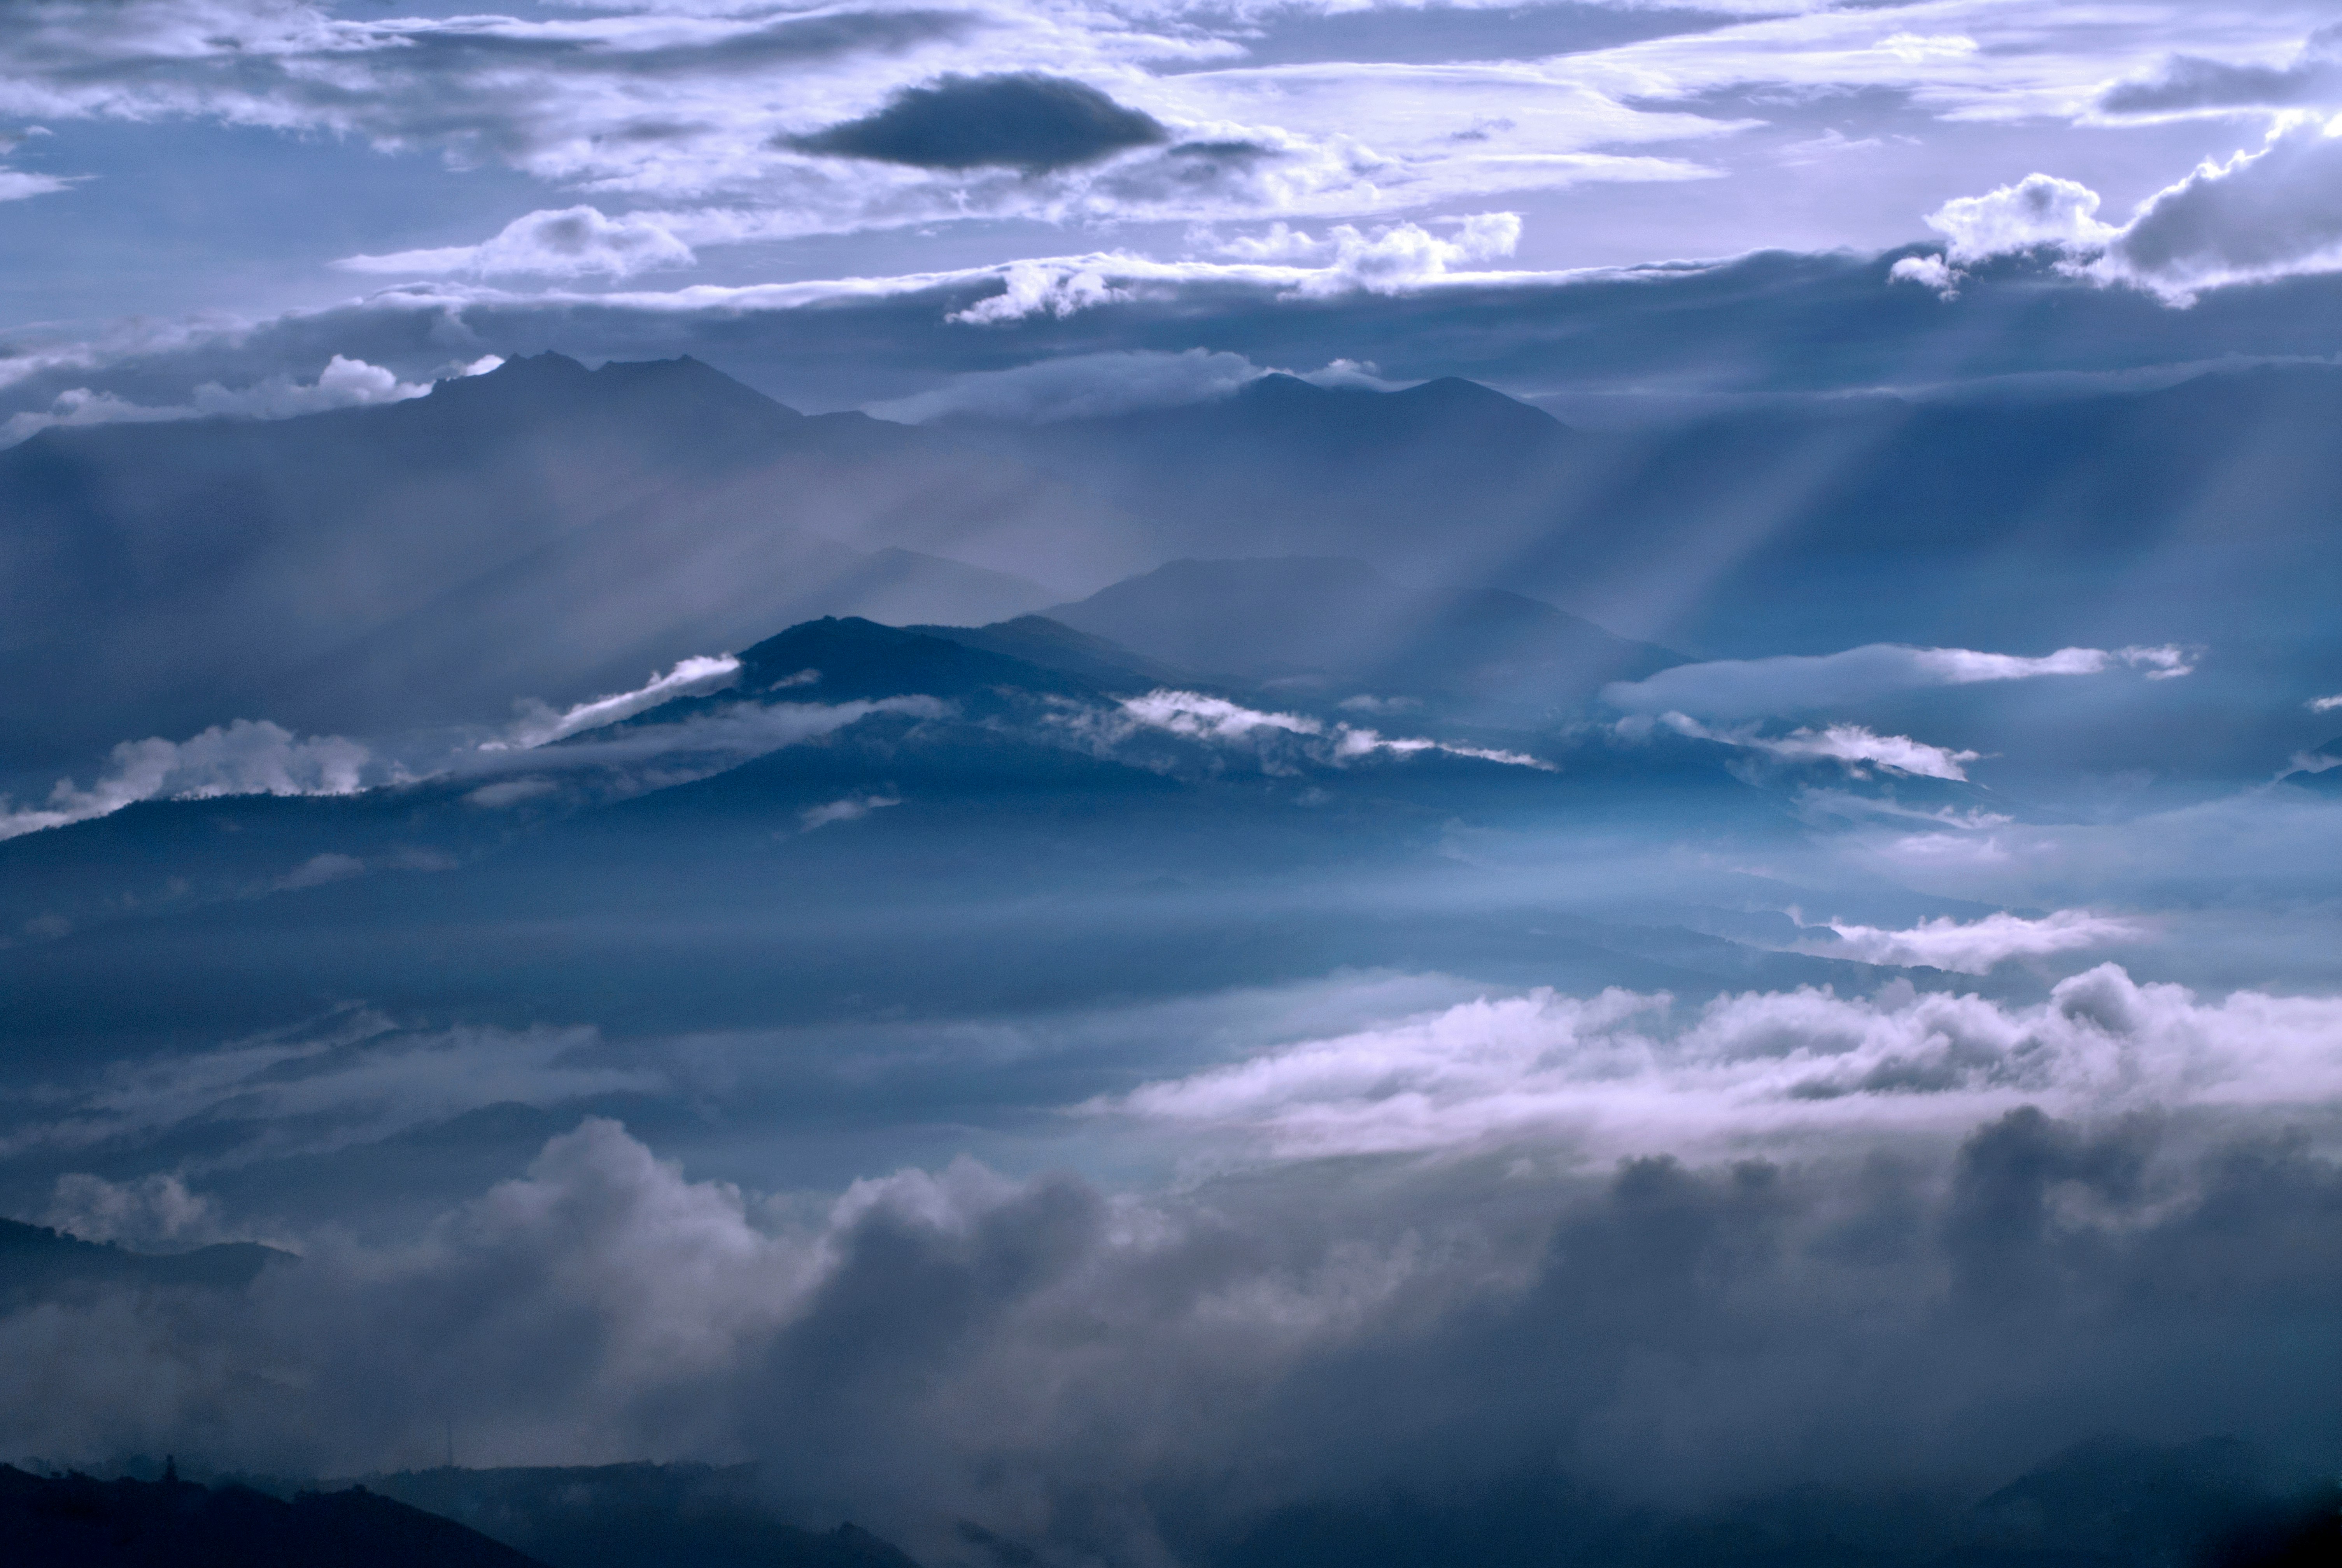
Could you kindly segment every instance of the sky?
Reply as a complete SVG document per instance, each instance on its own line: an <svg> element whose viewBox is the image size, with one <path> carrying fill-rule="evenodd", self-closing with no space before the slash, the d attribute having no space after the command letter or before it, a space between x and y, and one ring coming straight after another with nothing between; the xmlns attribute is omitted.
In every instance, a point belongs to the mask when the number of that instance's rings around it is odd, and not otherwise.
<svg viewBox="0 0 2342 1568"><path fill-rule="evenodd" d="M2342 643L2332 618L2342 385L2342 4L2042 0L1573 0L1518 5L1140 0L533 0L505 10L393 0L15 0L0 5L0 1214L148 1252L255 1240L294 1255L240 1292L0 1293L0 1458L345 1477L431 1463L756 1462L792 1518L870 1523L935 1567L1242 1568L1268 1523L1562 1476L1629 1509L1979 1496L2082 1440L2247 1439L2267 1477L2334 1473L2342 1226ZM986 1556L965 1520L1042 1553Z"/></svg>
<svg viewBox="0 0 2342 1568"><path fill-rule="evenodd" d="M626 346L580 341L579 313L713 350L769 316L896 298L924 306L884 335L923 360L892 379L784 373L743 345L731 367L771 392L827 408L914 395L953 374L1018 362L1017 326L1140 300L1223 321L1201 346L1240 350L1245 317L1315 301L1417 298L1494 284L1529 318L1586 274L1770 252L1860 258L1914 245L1897 289L1953 297L1955 275L2047 245L2082 287L2137 292L2173 308L2223 286L2324 273L2342 252L2326 117L2342 90L2326 6L2031 4L1391 5L534 5L513 12L201 0L12 5L0 62L0 313L7 336L0 379L18 435L45 421L121 416L109 400L175 408L216 369L226 397L302 387L314 404L388 394L392 383L318 387L329 357L304 340L206 363L325 315L433 317L442 354L427 365L413 344L391 369L411 383L495 350ZM1286 334L1295 370L1370 357L1378 346L1330 323ZM1508 391L1562 391L1572 368L1556 354L1504 377ZM174 386L130 395L133 365Z"/></svg>

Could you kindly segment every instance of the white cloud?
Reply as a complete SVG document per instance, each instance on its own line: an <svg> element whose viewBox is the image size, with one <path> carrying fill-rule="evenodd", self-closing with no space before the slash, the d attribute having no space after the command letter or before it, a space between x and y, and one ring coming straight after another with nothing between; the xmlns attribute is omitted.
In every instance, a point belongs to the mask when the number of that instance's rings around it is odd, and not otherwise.
<svg viewBox="0 0 2342 1568"><path fill-rule="evenodd" d="M1967 777L1962 764L1979 759L1980 754L1971 750L1954 750L1897 735L1879 736L1862 725L1839 724L1818 730L1800 729L1780 737L1748 736L1733 742L1791 761L1830 759L1857 770L1865 764L1915 776L1963 782Z"/></svg>
<svg viewBox="0 0 2342 1568"><path fill-rule="evenodd" d="M2117 965L2105 964L2057 984L2047 1002L2033 1007L1891 986L1870 998L1841 998L1827 989L1724 995L1676 1025L1669 996L1611 990L1587 999L1544 991L1472 1003L1336 1037L1315 1040L1091 1104L1091 1111L1224 1135L1248 1150L1285 1160L1377 1154L1447 1154L1524 1143L1559 1144L1594 1160L1634 1150L1720 1151L1813 1129L1959 1124L2018 1102L2110 1110L2150 1104L2308 1104L2342 1094L2342 998L2282 998L2243 990L2213 1004L2177 985L2137 984Z"/></svg>
<svg viewBox="0 0 2342 1568"><path fill-rule="evenodd" d="M350 794L398 775L359 742L338 736L299 738L271 722L238 720L177 743L156 737L115 745L108 767L88 790L61 779L44 805L13 809L0 797L0 839L103 816L136 802L158 799L196 799L241 794L303 795Z"/></svg>
<svg viewBox="0 0 2342 1568"><path fill-rule="evenodd" d="M1331 727L1304 715L1252 709L1219 697L1165 688L1121 703L1120 714L1138 724L1192 739L1235 744L1295 737L1305 743L1296 755L1332 766L1379 754L1400 757L1433 752L1552 772L1554 764L1518 752L1453 744L1425 737L1386 737L1376 730L1339 723Z"/></svg>
<svg viewBox="0 0 2342 1568"><path fill-rule="evenodd" d="M1925 921L1903 931L1834 922L1827 924L1840 940L1837 947L1813 950L1868 964L1927 966L1962 974L1983 974L2012 958L2040 957L2140 939L2147 933L2135 923L2068 908L2036 920L2001 912L1965 924L1947 916Z"/></svg>
<svg viewBox="0 0 2342 1568"><path fill-rule="evenodd" d="M1949 264L1970 263L2048 245L2065 255L2064 270L2101 284L2133 285L2182 307L2206 290L2342 270L2342 117L2295 112L2281 115L2262 148L2239 152L2224 162L2207 161L2185 177L2142 201L2125 225L2111 226L2096 218L2099 196L2081 185L2039 174L1982 196L1950 201L1926 220L1950 238ZM1898 263L1892 275L1948 287L1959 282L1957 266L1927 268Z"/></svg>
<svg viewBox="0 0 2342 1568"><path fill-rule="evenodd" d="M732 654L686 656L663 675L655 673L646 685L626 692L595 698L558 713L539 700L527 699L517 704L522 715L505 737L481 744L481 751L526 750L633 716L679 697L703 694L726 687L736 678L740 662ZM799 684L794 676L784 684Z"/></svg>
<svg viewBox="0 0 2342 1568"><path fill-rule="evenodd" d="M799 817L802 831L810 832L830 824L859 820L874 811L902 804L900 796L871 794L864 796L843 798L800 811Z"/></svg>
<svg viewBox="0 0 2342 1568"><path fill-rule="evenodd" d="M1382 294L1397 293L1446 276L1466 265L1512 255L1521 235L1521 219L1513 212L1484 213L1460 220L1454 239L1440 238L1413 222L1377 227L1370 235L1346 224L1332 229L1333 262L1298 285L1300 293L1327 295L1356 290Z"/></svg>
<svg viewBox="0 0 2342 1568"><path fill-rule="evenodd" d="M1263 730L1313 736L1324 734L1324 725L1303 715L1251 709L1227 700L1188 691L1159 689L1122 703L1122 711L1138 723L1191 738L1241 739Z"/></svg>
<svg viewBox="0 0 2342 1568"><path fill-rule="evenodd" d="M314 382L299 382L287 373L273 375L235 390L214 381L196 385L185 404L156 406L135 404L110 394L78 388L61 393L48 410L18 413L0 425L0 446L14 444L45 428L107 424L174 421L201 417L280 419L334 409L394 403L428 394L431 382L405 383L386 368L337 354L332 356ZM453 368L454 375L479 375L503 363L492 355Z"/></svg>
<svg viewBox="0 0 2342 1568"><path fill-rule="evenodd" d="M2193 654L2176 646L2101 649L2069 646L2041 656L1879 644L1818 656L1779 656L1755 660L1715 661L1675 666L1639 682L1611 684L1600 693L1605 703L1631 713L1681 712L1711 718L1747 718L1868 701L1908 690L2101 674L2121 664L2147 670L2150 679L2183 675L2193 670Z"/></svg>
<svg viewBox="0 0 2342 1568"><path fill-rule="evenodd" d="M2342 694L2311 699L2307 705L2312 712L2324 713L2342 708Z"/></svg>
<svg viewBox="0 0 2342 1568"><path fill-rule="evenodd" d="M1889 282L1910 282L1948 295L1955 295L1965 275L1950 268L1941 255L1930 255L1900 257L1889 267Z"/></svg>
<svg viewBox="0 0 2342 1568"><path fill-rule="evenodd" d="M21 200L69 189L74 182L65 178L0 168L0 203Z"/></svg>
<svg viewBox="0 0 2342 1568"><path fill-rule="evenodd" d="M1835 724L1817 729L1805 726L1780 736L1764 736L1751 727L1729 731L1715 730L1683 714L1670 711L1657 715L1656 722L1686 736L1752 750L1789 762L1836 761L1858 777L1867 766L1881 767L1892 773L1957 782L1967 781L1964 764L1980 759L1979 752L1942 747L1900 735L1881 735L1858 724ZM1637 717L1621 722L1617 729L1624 734L1647 734L1650 721Z"/></svg>
<svg viewBox="0 0 2342 1568"><path fill-rule="evenodd" d="M1035 260L1012 263L1001 271L1002 293L985 298L947 318L956 323L978 325L1016 321L1044 314L1061 318L1100 305L1131 298L1130 292L1109 285L1101 266L1058 264ZM1130 263L1136 258L1116 258Z"/></svg>
<svg viewBox="0 0 2342 1568"><path fill-rule="evenodd" d="M696 265L697 256L666 225L635 214L611 218L594 206L583 205L565 209L535 212L512 221L493 238L476 245L348 256L332 264L347 271L408 275L532 275L570 278L594 275L626 278L640 272Z"/></svg>
<svg viewBox="0 0 2342 1568"><path fill-rule="evenodd" d="M1984 195L1949 200L1924 221L1949 239L1948 259L1956 265L2048 245L2071 254L2097 251L2117 231L2095 217L2100 204L2098 194L2079 184L2036 173L2015 185L2000 187Z"/></svg>

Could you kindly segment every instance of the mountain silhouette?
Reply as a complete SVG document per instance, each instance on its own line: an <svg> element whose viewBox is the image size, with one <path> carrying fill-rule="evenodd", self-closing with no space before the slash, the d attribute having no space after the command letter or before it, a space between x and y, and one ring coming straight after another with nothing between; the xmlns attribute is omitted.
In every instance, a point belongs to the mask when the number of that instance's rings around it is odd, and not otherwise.
<svg viewBox="0 0 2342 1568"><path fill-rule="evenodd" d="M95 1290L127 1287L185 1287L211 1290L238 1289L253 1281L269 1263L292 1262L294 1254L253 1243L216 1243L177 1253L153 1254L133 1252L110 1243L95 1243L48 1227L0 1218L0 1309Z"/></svg>
<svg viewBox="0 0 2342 1568"><path fill-rule="evenodd" d="M305 1493L286 1501L237 1484L208 1487L172 1478L152 1483L128 1479L101 1481L77 1474L42 1478L0 1463L0 1556L15 1568L545 1568L535 1560L458 1523L360 1488L330 1493Z"/></svg>
<svg viewBox="0 0 2342 1568"><path fill-rule="evenodd" d="M878 1537L848 1523L826 1531L811 1531L786 1523L763 1497L754 1466L638 1463L599 1466L429 1470L367 1477L367 1489L463 1523L555 1568L651 1568L652 1564L687 1563L692 1568L917 1568L911 1558Z"/></svg>

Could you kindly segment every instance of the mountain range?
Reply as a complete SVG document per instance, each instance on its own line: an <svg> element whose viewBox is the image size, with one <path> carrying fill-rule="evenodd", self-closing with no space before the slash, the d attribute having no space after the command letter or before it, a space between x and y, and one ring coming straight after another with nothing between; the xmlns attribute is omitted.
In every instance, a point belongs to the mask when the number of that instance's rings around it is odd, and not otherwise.
<svg viewBox="0 0 2342 1568"><path fill-rule="evenodd" d="M2166 389L2023 408L1871 400L1817 412L1761 410L1649 432L1577 431L1486 388L1447 379L1390 394L1266 375L1210 404L1038 425L962 418L911 428L851 413L805 417L691 359L587 368L548 353L395 404L290 418L48 430L0 456L0 679L45 699L0 742L0 772L25 782L133 738L265 717L301 732L358 734L503 719L519 697L568 703L820 614L976 626L1060 604L1059 621L1209 674L1309 674L1330 657L1370 684L1400 669L1429 681L1421 639L1446 640L1445 681L1496 667L1563 683L1525 711L1564 710L1586 694L1581 672L1639 667L1659 654L1616 647L1558 614L1692 654L1816 653L1878 639L1978 646L2190 642L2277 649L2308 679L2342 676L2321 584L2335 580L2342 468L2325 435L2342 407L2342 373L2317 366L2205 375ZM1396 587L1319 576L1308 604L1265 577L1205 617L1133 619L1113 584L1183 562L1283 557L1353 560ZM1150 591L1200 599L1230 590L1180 568ZM1255 641L1238 651L1222 634L1240 620Z"/></svg>

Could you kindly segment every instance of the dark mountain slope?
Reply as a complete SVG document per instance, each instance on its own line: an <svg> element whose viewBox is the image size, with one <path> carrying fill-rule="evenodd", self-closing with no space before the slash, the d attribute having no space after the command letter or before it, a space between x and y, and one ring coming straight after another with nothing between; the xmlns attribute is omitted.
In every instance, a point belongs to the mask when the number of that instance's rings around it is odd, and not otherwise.
<svg viewBox="0 0 2342 1568"><path fill-rule="evenodd" d="M651 1564L686 1563L692 1568L916 1568L912 1559L879 1538L849 1523L826 1532L807 1531L784 1523L760 1497L753 1467L635 1463L601 1466L419 1471L365 1479L369 1488L458 1522L540 1559L551 1568L651 1568Z"/></svg>
<svg viewBox="0 0 2342 1568"><path fill-rule="evenodd" d="M1043 593L1011 576L902 549L876 556L836 540L913 514L929 543L1016 495L1023 515L1050 514L1052 487L1020 466L856 414L806 418L691 360L601 368L547 355L441 385L421 399L273 422L218 421L45 432L0 457L0 679L44 695L35 716L0 737L0 768L78 764L119 739L181 735L237 717L270 718L300 731L365 733L450 720L496 720L522 695L564 701L635 685L652 666L744 644L763 629L812 614L867 609L910 620L986 619L1036 606Z"/></svg>
<svg viewBox="0 0 2342 1568"><path fill-rule="evenodd" d="M0 1464L0 1539L11 1568L544 1568L531 1558L464 1526L362 1489L329 1493L304 1493L289 1502L237 1485L211 1488L171 1479L156 1483L72 1476L45 1479Z"/></svg>
<svg viewBox="0 0 2342 1568"><path fill-rule="evenodd" d="M128 1287L189 1287L202 1289L237 1289L251 1282L269 1263L291 1261L291 1253L255 1243L218 1243L175 1254L136 1253L111 1244L95 1243L48 1228L0 1218L0 1307L13 1308L25 1303L87 1290Z"/></svg>

